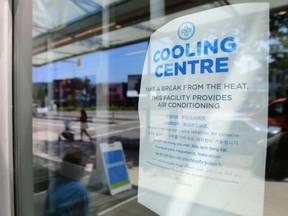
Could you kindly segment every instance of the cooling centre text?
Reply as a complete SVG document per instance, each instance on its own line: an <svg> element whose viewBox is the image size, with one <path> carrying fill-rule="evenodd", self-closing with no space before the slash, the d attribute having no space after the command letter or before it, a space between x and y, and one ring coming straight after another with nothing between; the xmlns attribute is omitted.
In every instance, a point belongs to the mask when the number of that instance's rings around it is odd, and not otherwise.
<svg viewBox="0 0 288 216"><path fill-rule="evenodd" d="M236 39L233 37L226 37L220 40L218 39L199 41L195 43L187 43L184 45L177 44L171 48L165 47L162 49L158 50L157 49L153 55L153 61L156 65L155 76L159 78L163 77L167 77L183 75L205 74L206 73L210 74L213 73L225 73L229 72L229 54L236 52L237 46ZM217 56L214 58L204 58L211 55Z"/></svg>

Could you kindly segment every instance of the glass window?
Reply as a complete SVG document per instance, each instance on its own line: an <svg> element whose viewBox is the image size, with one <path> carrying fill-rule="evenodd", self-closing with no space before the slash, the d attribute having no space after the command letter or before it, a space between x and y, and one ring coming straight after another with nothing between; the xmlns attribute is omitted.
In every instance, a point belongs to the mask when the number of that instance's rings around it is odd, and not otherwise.
<svg viewBox="0 0 288 216"><path fill-rule="evenodd" d="M34 202L35 216L50 212L52 216L56 212L77 212L81 215L114 215L118 214L133 215L157 215L153 211L138 203L137 198L139 174L139 162L140 126L138 111L142 73L151 34L170 21L186 15L193 14L211 9L244 2L235 0L219 1L172 1L168 0L152 1L120 0L99 1L93 0L80 1L34 0L33 5L33 49L32 64L33 102L32 106L33 118L33 135ZM269 101L270 105L280 98L287 100L287 75L288 70L287 51L288 16L287 11L288 3L284 1L268 1L270 5L270 31L269 80ZM267 180L265 184L265 192L264 215L284 215L287 210L287 184L284 179L288 179L286 156L280 160L273 153L278 148L269 146L267 156ZM268 136L274 136L288 129L288 116L282 116L281 120L272 118L283 112L283 104L277 104L269 109L269 119L260 119L259 121L268 121ZM245 121L238 121L230 127L259 129L255 123L246 125ZM247 104L248 111L255 104ZM108 163L110 168L105 167Z"/></svg>

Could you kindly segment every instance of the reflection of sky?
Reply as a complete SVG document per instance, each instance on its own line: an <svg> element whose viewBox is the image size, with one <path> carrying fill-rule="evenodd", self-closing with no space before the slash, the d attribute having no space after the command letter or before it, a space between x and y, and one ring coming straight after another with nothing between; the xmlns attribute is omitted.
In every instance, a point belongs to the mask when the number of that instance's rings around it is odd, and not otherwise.
<svg viewBox="0 0 288 216"><path fill-rule="evenodd" d="M91 76L96 75L96 82L99 83L108 82L112 83L119 82L127 82L128 75L137 74L142 74L142 69L145 59L146 52L148 44L146 41L141 43L135 44L123 47L113 49L106 51L92 53L84 55L80 57L81 61L81 65L79 66L76 65L77 58L72 58L57 62L48 64L40 67L32 67L32 82L50 82L57 79L67 79L75 77L87 77Z"/></svg>

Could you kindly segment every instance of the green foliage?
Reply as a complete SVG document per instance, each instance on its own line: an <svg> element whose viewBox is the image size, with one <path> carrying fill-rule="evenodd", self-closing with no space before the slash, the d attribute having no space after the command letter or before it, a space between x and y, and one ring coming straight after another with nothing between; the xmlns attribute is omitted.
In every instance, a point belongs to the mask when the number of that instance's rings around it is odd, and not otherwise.
<svg viewBox="0 0 288 216"><path fill-rule="evenodd" d="M287 97L288 91L287 93L288 77L285 73L288 73L288 12L284 15L279 15L278 12L271 14L270 19L270 54L269 77L276 77L277 81L280 85L275 91L276 97Z"/></svg>
<svg viewBox="0 0 288 216"><path fill-rule="evenodd" d="M271 61L270 68L273 69L287 69L288 67L288 13L284 15L280 15L277 13L273 13L275 14L271 14L270 23L270 57Z"/></svg>
<svg viewBox="0 0 288 216"><path fill-rule="evenodd" d="M36 100L40 100L38 101L44 100L44 99L46 95L45 89L41 88L33 88L33 99Z"/></svg>

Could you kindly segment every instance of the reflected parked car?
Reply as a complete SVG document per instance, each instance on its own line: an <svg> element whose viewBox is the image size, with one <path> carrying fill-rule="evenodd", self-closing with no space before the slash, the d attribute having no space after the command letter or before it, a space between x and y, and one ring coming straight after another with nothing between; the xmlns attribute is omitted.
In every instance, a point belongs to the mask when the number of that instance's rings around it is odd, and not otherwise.
<svg viewBox="0 0 288 216"><path fill-rule="evenodd" d="M266 179L270 179L281 180L288 179L288 131L275 135L267 140L267 148L266 167Z"/></svg>
<svg viewBox="0 0 288 216"><path fill-rule="evenodd" d="M279 98L281 99L277 99L270 103L268 109L268 126L271 127L276 127L281 128L282 131L287 131L288 129L288 98Z"/></svg>
<svg viewBox="0 0 288 216"><path fill-rule="evenodd" d="M34 117L37 116L45 116L47 115L49 111L49 107L40 107L38 104L34 103L32 105L32 114Z"/></svg>
<svg viewBox="0 0 288 216"><path fill-rule="evenodd" d="M266 115L266 109L262 109L262 110L256 113L248 114L248 118L262 125L266 124L267 123L263 121L267 121L268 123L267 133L268 137L271 137L282 132L287 131L288 131L288 98L282 98L272 101L268 106L268 120L262 117Z"/></svg>

